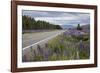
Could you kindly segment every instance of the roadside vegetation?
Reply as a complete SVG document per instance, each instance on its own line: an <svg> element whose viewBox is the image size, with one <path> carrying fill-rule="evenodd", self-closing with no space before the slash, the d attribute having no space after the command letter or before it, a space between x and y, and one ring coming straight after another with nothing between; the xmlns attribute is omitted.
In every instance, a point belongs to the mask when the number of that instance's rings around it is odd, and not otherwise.
<svg viewBox="0 0 100 73"><path fill-rule="evenodd" d="M77 27L78 28L66 30L65 32L60 35L59 35L56 37L50 40L42 46L38 44L37 43L37 48L35 51L34 48L31 47L30 54L30 56L28 56L28 59L26 55L23 56L23 62L43 61L50 61L65 60L74 60L89 59L90 57L90 39L89 28L88 30L84 32L85 29L82 29L82 28L79 23Z"/></svg>

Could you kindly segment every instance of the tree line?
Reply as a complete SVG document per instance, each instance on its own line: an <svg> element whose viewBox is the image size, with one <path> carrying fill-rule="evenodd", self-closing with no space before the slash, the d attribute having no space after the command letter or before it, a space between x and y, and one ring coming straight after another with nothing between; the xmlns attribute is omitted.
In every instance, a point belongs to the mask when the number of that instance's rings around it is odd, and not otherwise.
<svg viewBox="0 0 100 73"><path fill-rule="evenodd" d="M55 25L45 21L39 20L36 21L35 19L24 15L23 17L22 15L22 29L25 30L32 30L45 29L62 29L60 25Z"/></svg>

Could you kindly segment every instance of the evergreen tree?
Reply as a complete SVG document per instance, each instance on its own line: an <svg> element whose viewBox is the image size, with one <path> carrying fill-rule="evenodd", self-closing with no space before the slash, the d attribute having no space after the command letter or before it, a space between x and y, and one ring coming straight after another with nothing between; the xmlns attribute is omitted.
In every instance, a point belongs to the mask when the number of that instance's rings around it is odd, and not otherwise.
<svg viewBox="0 0 100 73"><path fill-rule="evenodd" d="M77 26L77 30L82 30L81 26L80 25L79 23Z"/></svg>
<svg viewBox="0 0 100 73"><path fill-rule="evenodd" d="M22 15L22 29L25 30L36 30L40 29L38 30L43 29L62 29L60 25L55 25L48 22L39 20L37 22L35 19L24 15L23 17Z"/></svg>

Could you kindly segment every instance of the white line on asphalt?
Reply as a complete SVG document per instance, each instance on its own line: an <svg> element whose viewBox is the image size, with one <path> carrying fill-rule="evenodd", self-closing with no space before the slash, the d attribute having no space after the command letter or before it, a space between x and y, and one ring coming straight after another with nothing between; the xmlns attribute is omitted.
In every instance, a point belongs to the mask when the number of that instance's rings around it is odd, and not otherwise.
<svg viewBox="0 0 100 73"><path fill-rule="evenodd" d="M40 43L44 41L48 40L57 36L61 34L63 32L59 33L55 35L45 39L33 44L23 48L23 50L24 50L30 47Z"/></svg>

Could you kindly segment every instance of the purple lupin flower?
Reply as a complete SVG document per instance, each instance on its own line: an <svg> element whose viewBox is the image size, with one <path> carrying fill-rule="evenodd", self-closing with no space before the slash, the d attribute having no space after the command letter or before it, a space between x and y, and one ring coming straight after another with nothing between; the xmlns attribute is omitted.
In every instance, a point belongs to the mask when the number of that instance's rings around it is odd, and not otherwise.
<svg viewBox="0 0 100 73"><path fill-rule="evenodd" d="M47 42L46 44L45 42L45 48L49 47L48 46Z"/></svg>
<svg viewBox="0 0 100 73"><path fill-rule="evenodd" d="M53 49L52 51L49 47L48 52L48 53L50 57L53 53Z"/></svg>
<svg viewBox="0 0 100 73"><path fill-rule="evenodd" d="M79 42L79 45L78 50L81 51L85 48L84 47L82 40Z"/></svg>
<svg viewBox="0 0 100 73"><path fill-rule="evenodd" d="M44 52L43 56L44 60L46 60L47 62L49 55L48 51L47 51L45 52Z"/></svg>
<svg viewBox="0 0 100 73"><path fill-rule="evenodd" d="M37 55L35 49L33 52L34 57L35 56Z"/></svg>
<svg viewBox="0 0 100 73"><path fill-rule="evenodd" d="M69 56L70 53L67 49L63 52L64 56Z"/></svg>
<svg viewBox="0 0 100 73"><path fill-rule="evenodd" d="M44 52L43 51L43 47L42 49L40 45L37 45L38 54L39 52L42 56Z"/></svg>

